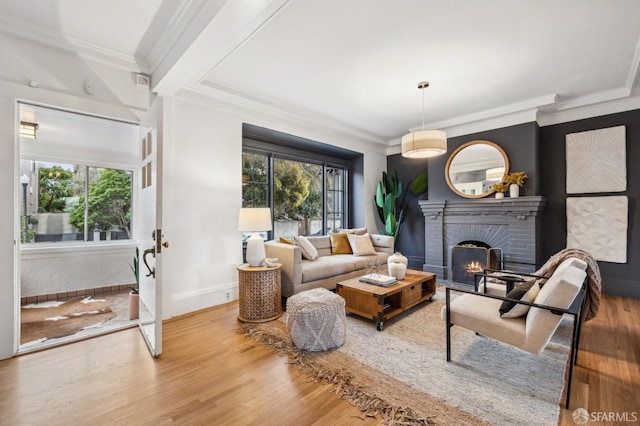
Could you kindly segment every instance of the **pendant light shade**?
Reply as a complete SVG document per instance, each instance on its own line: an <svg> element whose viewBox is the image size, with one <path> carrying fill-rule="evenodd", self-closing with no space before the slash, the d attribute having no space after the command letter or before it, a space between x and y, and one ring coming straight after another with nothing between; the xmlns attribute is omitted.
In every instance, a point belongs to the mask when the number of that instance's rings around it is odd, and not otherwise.
<svg viewBox="0 0 640 426"><path fill-rule="evenodd" d="M445 131L435 130L424 130L424 89L429 86L429 82L422 82L418 84L418 88L423 90L423 123L421 131L411 132L402 137L402 156L409 158L428 158L444 154L447 150L447 137Z"/></svg>
<svg viewBox="0 0 640 426"><path fill-rule="evenodd" d="M445 132L438 130L421 130L423 131L412 132L407 134L402 137L402 156L409 158L428 158L444 154L447 150L447 137Z"/></svg>

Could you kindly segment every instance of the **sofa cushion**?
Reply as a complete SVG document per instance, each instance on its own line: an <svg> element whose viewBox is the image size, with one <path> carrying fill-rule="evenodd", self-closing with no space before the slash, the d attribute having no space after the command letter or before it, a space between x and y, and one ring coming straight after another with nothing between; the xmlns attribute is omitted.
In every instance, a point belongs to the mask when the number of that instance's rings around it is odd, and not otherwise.
<svg viewBox="0 0 640 426"><path fill-rule="evenodd" d="M530 282L517 285L505 296L509 298L520 300L527 302L533 302L540 290L540 288L537 282L532 281ZM529 311L530 306L508 301L503 301L499 310L502 318L515 318L523 316Z"/></svg>
<svg viewBox="0 0 640 426"><path fill-rule="evenodd" d="M316 249L318 253L318 256L331 256L331 241L329 235L311 235L306 237L309 241Z"/></svg>
<svg viewBox="0 0 640 426"><path fill-rule="evenodd" d="M372 255L377 254L373 246L371 239L368 234L363 235L347 234L348 239L353 253L356 256L361 256Z"/></svg>
<svg viewBox="0 0 640 426"><path fill-rule="evenodd" d="M304 283L328 278L352 272L355 270L352 260L354 255L334 255L332 256L320 256L314 261L302 260L302 282Z"/></svg>
<svg viewBox="0 0 640 426"><path fill-rule="evenodd" d="M298 246L300 247L303 257L308 260L316 260L318 257L318 252L314 245L304 236L296 236L294 238Z"/></svg>
<svg viewBox="0 0 640 426"><path fill-rule="evenodd" d="M352 250L346 233L330 233L329 235L331 242L331 247L332 255L341 254L352 254Z"/></svg>

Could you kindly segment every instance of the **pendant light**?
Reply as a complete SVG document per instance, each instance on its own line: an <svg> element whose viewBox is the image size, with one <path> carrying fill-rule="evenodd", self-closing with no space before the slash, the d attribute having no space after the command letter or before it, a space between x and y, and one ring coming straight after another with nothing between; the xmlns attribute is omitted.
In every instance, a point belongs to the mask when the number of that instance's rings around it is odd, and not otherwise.
<svg viewBox="0 0 640 426"><path fill-rule="evenodd" d="M402 137L402 156L409 158L428 158L444 154L447 150L447 137L445 131L435 130L424 130L424 89L429 87L429 82L420 82L417 87L422 90L423 96L423 112L422 131L410 132Z"/></svg>

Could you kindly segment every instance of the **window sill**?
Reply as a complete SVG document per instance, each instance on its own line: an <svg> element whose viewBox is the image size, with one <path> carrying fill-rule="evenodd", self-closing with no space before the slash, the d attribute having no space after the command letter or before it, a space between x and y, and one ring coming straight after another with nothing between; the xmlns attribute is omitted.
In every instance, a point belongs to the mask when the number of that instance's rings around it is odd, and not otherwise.
<svg viewBox="0 0 640 426"><path fill-rule="evenodd" d="M37 243L21 246L20 251L21 255L36 255L54 253L80 253L114 251L126 249L134 249L137 245L134 240L122 240L118 241L83 242L80 242Z"/></svg>

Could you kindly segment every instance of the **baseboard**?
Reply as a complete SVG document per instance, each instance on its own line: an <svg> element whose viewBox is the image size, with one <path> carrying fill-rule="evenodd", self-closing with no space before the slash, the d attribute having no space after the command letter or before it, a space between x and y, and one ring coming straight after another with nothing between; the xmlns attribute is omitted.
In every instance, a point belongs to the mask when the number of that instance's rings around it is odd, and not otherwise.
<svg viewBox="0 0 640 426"><path fill-rule="evenodd" d="M636 299L640 299L640 282L636 281L607 278L603 278L602 289L602 293L613 296L623 297Z"/></svg>
<svg viewBox="0 0 640 426"><path fill-rule="evenodd" d="M171 317L176 316L203 309L214 306L220 305L238 299L238 282L233 282L212 287L174 294L171 300Z"/></svg>

